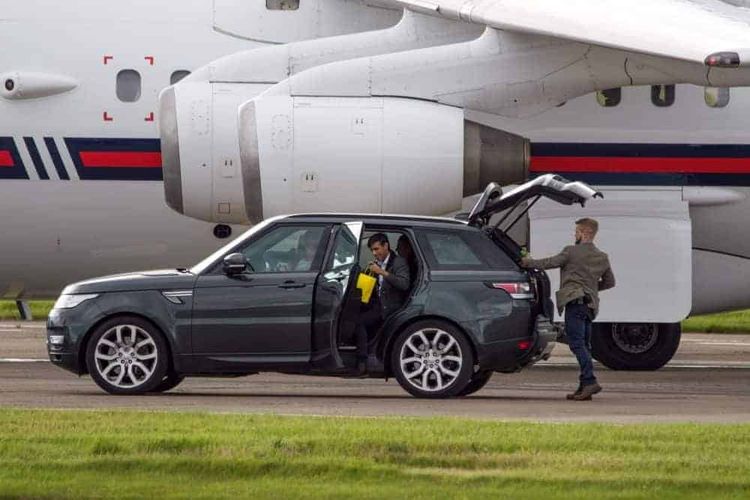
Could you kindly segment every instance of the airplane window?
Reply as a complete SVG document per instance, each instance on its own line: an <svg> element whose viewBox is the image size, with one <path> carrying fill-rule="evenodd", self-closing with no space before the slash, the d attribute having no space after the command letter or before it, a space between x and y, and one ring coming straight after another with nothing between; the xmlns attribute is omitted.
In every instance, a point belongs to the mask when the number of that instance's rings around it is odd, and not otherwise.
<svg viewBox="0 0 750 500"><path fill-rule="evenodd" d="M728 105L730 98L730 88L705 87L704 96L705 103L710 107L715 108L722 108Z"/></svg>
<svg viewBox="0 0 750 500"><path fill-rule="evenodd" d="M170 77L170 85L174 85L175 84L190 74L190 71L184 70L177 70L172 73Z"/></svg>
<svg viewBox="0 0 750 500"><path fill-rule="evenodd" d="M266 8L269 10L298 10L300 0L266 0Z"/></svg>
<svg viewBox="0 0 750 500"><path fill-rule="evenodd" d="M123 70L118 73L116 79L116 94L119 99L124 102L134 102L139 99L141 92L141 76L137 71L128 69L129 70Z"/></svg>
<svg viewBox="0 0 750 500"><path fill-rule="evenodd" d="M612 107L616 106L620 103L621 99L621 88L613 88L599 91L596 93L596 97L597 101L601 106L606 107Z"/></svg>
<svg viewBox="0 0 750 500"><path fill-rule="evenodd" d="M651 87L651 100L654 105L660 107L667 107L673 105L675 100L675 85L655 85Z"/></svg>

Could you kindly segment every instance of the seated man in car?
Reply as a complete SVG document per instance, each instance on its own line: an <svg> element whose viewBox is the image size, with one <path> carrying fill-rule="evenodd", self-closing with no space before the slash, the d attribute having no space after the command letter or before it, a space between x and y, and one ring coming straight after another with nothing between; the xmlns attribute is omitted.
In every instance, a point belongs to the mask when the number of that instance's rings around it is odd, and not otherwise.
<svg viewBox="0 0 750 500"><path fill-rule="evenodd" d="M297 248L297 260L293 269L295 271L310 271L314 259L317 252L320 240L320 235L318 232L309 230L299 237Z"/></svg>
<svg viewBox="0 0 750 500"><path fill-rule="evenodd" d="M375 333L385 319L401 308L407 297L407 293L410 287L410 277L409 266L405 259L391 251L387 236L382 233L377 233L368 238L368 247L371 251L375 260L368 265L368 269L376 276L377 280L376 286L369 303L362 312L357 327L356 333L358 352L358 373L365 374L367 367L369 334Z"/></svg>

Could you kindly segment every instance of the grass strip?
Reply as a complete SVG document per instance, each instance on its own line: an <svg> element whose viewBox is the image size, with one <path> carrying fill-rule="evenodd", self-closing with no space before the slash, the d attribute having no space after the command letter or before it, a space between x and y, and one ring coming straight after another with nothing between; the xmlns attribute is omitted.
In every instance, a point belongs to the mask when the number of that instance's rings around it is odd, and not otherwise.
<svg viewBox="0 0 750 500"><path fill-rule="evenodd" d="M0 300L0 320L7 321L13 320L17 321L21 319L16 303L11 300ZM29 305L31 309L32 315L35 320L46 320L47 317L54 304L54 301L40 301L29 301Z"/></svg>
<svg viewBox="0 0 750 500"><path fill-rule="evenodd" d="M683 332L714 333L750 333L750 310L737 311L691 317L682 322Z"/></svg>
<svg viewBox="0 0 750 500"><path fill-rule="evenodd" d="M471 498L703 498L707 497L746 498L750 495L750 425L674 424L550 424L486 421L446 418L351 418L122 411L74 411L0 409L0 498L155 498Z"/></svg>

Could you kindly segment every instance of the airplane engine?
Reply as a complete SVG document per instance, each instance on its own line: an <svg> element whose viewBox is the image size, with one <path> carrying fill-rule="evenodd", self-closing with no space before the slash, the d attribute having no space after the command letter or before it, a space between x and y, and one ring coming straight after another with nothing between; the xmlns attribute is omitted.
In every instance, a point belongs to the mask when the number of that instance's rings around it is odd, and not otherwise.
<svg viewBox="0 0 750 500"><path fill-rule="evenodd" d="M437 215L459 210L464 196L480 192L490 179L506 184L526 179L528 163L528 140L474 123L465 121L462 109L420 100L397 98L363 98L263 96L240 107L239 130L242 185L247 219L252 223L277 214L299 212L359 212Z"/></svg>
<svg viewBox="0 0 750 500"><path fill-rule="evenodd" d="M186 82L165 89L160 96L160 130L165 199L168 205L177 212L204 221L232 224L247 223L240 173L240 164L237 128L237 111L240 104L257 95L271 85L251 84L214 83L199 81Z"/></svg>
<svg viewBox="0 0 750 500"><path fill-rule="evenodd" d="M198 69L176 85L163 91L160 97L160 117L165 194L168 205L182 214L211 222L248 223L239 170L240 157L237 127L238 107L290 76L327 63L365 56L419 49L475 39L482 31L469 24L457 23L406 11L399 23L391 28L241 51L218 59ZM368 8L372 0L365 2L341 0L351 8ZM282 36L279 30L261 23L265 36ZM265 12L265 8L250 2L243 8ZM376 10L379 14L388 14L381 19L391 18L391 11ZM312 4L303 2L306 9L316 10ZM231 16L224 12L223 19L230 20ZM230 7L230 2L221 2L223 7ZM337 16L344 15L339 10L334 10ZM350 30L353 25L344 23Z"/></svg>

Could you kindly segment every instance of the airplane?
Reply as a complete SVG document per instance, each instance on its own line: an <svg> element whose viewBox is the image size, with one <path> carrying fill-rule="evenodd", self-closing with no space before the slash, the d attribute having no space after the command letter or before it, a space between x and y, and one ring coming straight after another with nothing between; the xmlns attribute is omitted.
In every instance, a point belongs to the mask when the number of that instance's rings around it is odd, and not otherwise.
<svg viewBox="0 0 750 500"><path fill-rule="evenodd" d="M740 86L750 82L747 61L748 9L720 1L626 2L614 0L528 3L517 0L474 1L312 0L132 2L127 5L79 0L63 5L30 2L5 8L3 36L6 48L0 63L0 201L15 215L3 217L4 253L0 268L0 293L15 299L55 296L65 283L90 276L150 267L188 265L241 227L276 214L312 210L344 210L439 214L458 210L490 180L513 184L541 172L560 172L573 179L592 180L605 194L605 201L587 206L584 213L602 221L601 245L623 269L597 323L609 344L596 346L601 362L616 368L654 369L669 361L679 342L679 321L689 314L750 306L740 285L748 274L748 241L736 228L743 220L747 197L742 102L750 97ZM554 251L569 240L570 224L579 212L560 212L542 203L530 210L526 237L535 256Z"/></svg>
<svg viewBox="0 0 750 500"><path fill-rule="evenodd" d="M4 48L0 57L0 199L5 215L0 223L3 250L0 265L0 297L8 299L54 298L67 283L88 277L151 266L189 266L225 242L224 238L239 234L246 227L203 222L176 214L164 204L157 112L158 92L197 68L227 53L281 43L278 33L253 39L231 24L244 21L263 29L273 27L262 19L248 18L239 2L195 0L136 0L128 2L89 0L54 2L38 0L4 5L1 21L0 39ZM326 16L308 14L294 27L288 24L289 38L326 36L385 27L398 21L400 10L384 10L359 19L360 9L346 7L346 1L325 10Z"/></svg>

